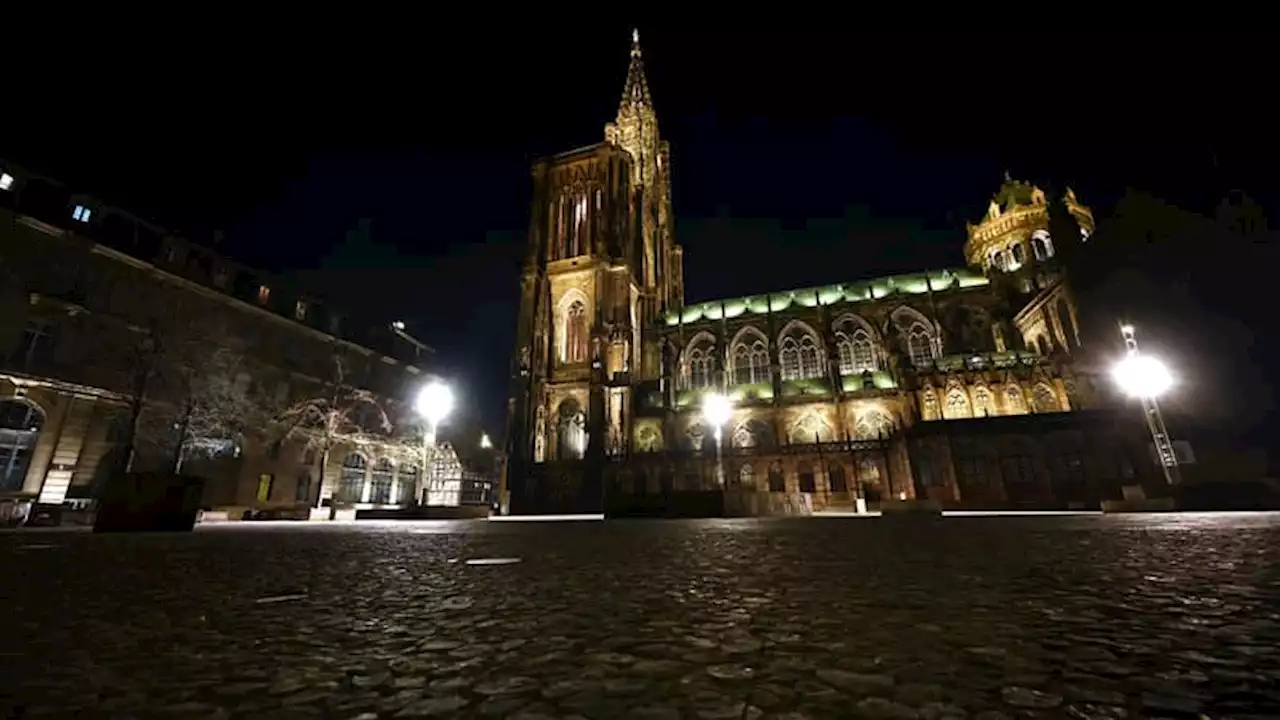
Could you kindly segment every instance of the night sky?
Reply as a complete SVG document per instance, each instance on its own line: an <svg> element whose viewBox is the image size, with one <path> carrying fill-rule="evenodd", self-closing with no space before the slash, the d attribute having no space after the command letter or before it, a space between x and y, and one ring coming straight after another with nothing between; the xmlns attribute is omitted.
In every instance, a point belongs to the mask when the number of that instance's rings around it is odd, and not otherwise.
<svg viewBox="0 0 1280 720"><path fill-rule="evenodd" d="M622 24L596 33L490 32L467 40L432 35L413 42L367 38L270 39L139 48L84 57L94 71L74 93L62 82L9 82L7 98L25 98L0 119L0 154L193 237L220 228L224 253L252 265L301 275L338 302L386 319L400 319L440 352L438 370L457 379L473 417L500 431L515 321L517 272L527 229L530 159L602 140L602 125L613 118L626 70L630 28ZM641 39L662 133L672 146L677 240L684 246L689 301L960 263L965 221L979 218L1007 170L1020 179L1071 184L1101 218L1129 186L1208 212L1229 188L1243 188L1280 222L1280 191L1274 179L1279 146L1260 108L1270 90L1265 46L1232 38L1081 36L1003 32L989 37L964 35L677 33L641 26ZM352 233L365 218L369 233Z"/></svg>

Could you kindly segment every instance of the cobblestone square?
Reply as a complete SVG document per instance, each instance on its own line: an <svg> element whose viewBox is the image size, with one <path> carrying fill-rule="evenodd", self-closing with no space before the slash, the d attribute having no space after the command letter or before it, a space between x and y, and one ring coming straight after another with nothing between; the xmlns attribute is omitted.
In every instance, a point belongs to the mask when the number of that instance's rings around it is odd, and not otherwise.
<svg viewBox="0 0 1280 720"><path fill-rule="evenodd" d="M760 718L1243 717L1280 716L1280 513L1135 516L949 517L934 521L851 519L680 521L363 523L339 525L252 523L202 528L190 535L97 536L81 532L0 533L4 612L0 614L0 709L5 717L273 717Z"/></svg>

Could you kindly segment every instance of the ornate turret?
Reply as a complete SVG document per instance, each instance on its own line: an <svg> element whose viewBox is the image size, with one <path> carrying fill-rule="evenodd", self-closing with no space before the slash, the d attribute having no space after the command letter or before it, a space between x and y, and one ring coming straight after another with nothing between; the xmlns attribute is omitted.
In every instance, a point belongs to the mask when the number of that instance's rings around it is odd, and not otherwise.
<svg viewBox="0 0 1280 720"><path fill-rule="evenodd" d="M1062 242L1063 238L1052 238L1050 231L1050 206L1043 191L1035 185L1015 180L1006 173L1004 182L990 203L986 214L978 224L967 224L967 240L964 250L967 263L986 272L1012 272L1036 262L1050 260L1055 254L1055 241ZM1073 191L1067 187L1062 204L1078 226L1081 237L1085 239L1093 233L1094 223L1090 209L1077 201Z"/></svg>

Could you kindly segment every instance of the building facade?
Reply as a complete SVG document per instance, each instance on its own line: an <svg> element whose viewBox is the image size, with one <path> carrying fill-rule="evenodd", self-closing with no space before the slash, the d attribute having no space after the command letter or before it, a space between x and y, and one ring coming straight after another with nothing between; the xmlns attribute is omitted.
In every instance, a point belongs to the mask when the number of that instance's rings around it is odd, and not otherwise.
<svg viewBox="0 0 1280 720"><path fill-rule="evenodd" d="M206 477L205 506L306 514L312 506L402 507L426 501L417 429L405 407L428 377L422 369L430 350L405 332L402 323L367 324L279 279L232 262L208 245L201 245L9 163L0 161L0 513L8 523L26 514L31 505L87 506L108 476L122 469L176 471ZM183 447L168 430L197 425L202 412L218 414ZM190 397L202 393L214 407L194 407Z"/></svg>
<svg viewBox="0 0 1280 720"><path fill-rule="evenodd" d="M968 227L962 267L685 304L681 248L673 239L668 147L661 137L636 39L618 113L601 143L539 161L533 167L534 193L512 385L507 483L513 511L662 509L683 494L710 493L726 514L804 513L890 499L928 498L955 505L1093 505L1143 469L1132 443L1142 430L1115 413L1109 393L1082 343L1070 278L1071 257L1095 232L1093 215L1068 188L1052 199L1038 187L1006 178L981 221ZM700 408L706 393L728 395L734 408L719 441Z"/></svg>

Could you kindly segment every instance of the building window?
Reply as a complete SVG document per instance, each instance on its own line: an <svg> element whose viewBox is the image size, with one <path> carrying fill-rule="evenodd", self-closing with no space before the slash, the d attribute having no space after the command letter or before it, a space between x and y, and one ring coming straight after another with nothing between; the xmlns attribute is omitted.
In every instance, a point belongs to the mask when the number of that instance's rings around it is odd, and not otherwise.
<svg viewBox="0 0 1280 720"><path fill-rule="evenodd" d="M829 490L832 492L843 493L848 491L846 476L843 466L834 463L829 466L828 474L829 484Z"/></svg>
<svg viewBox="0 0 1280 720"><path fill-rule="evenodd" d="M755 490L755 476L753 467L749 464L743 464L739 470L738 477L738 481L741 488L747 490Z"/></svg>
<svg viewBox="0 0 1280 720"><path fill-rule="evenodd" d="M88 223L90 219L92 211L90 208L82 205L75 205L72 215L73 219L84 223Z"/></svg>
<svg viewBox="0 0 1280 720"><path fill-rule="evenodd" d="M1047 385L1042 383L1037 385L1033 391L1032 396L1032 403L1033 409L1036 413L1057 412L1062 411L1056 395L1052 389Z"/></svg>
<svg viewBox="0 0 1280 720"><path fill-rule="evenodd" d="M225 266L219 266L214 270L213 277L213 281L216 287L224 289L228 286L230 278L230 272Z"/></svg>
<svg viewBox="0 0 1280 720"><path fill-rule="evenodd" d="M399 488L398 497L394 498L393 503L401 505L410 505L414 503L415 491L418 484L418 476L419 470L416 465L406 464L402 464L398 469L397 477L399 484Z"/></svg>
<svg viewBox="0 0 1280 720"><path fill-rule="evenodd" d="M271 492L274 481L274 475L269 473L262 473L259 477L257 492L256 497L257 501L264 503L270 501Z"/></svg>
<svg viewBox="0 0 1280 720"><path fill-rule="evenodd" d="M1015 384L1010 384L1005 387L1004 394L1006 414L1025 414L1026 410L1023 393L1020 387Z"/></svg>
<svg viewBox="0 0 1280 720"><path fill-rule="evenodd" d="M974 417L987 417L996 415L990 392L986 387L980 386L973 390L974 402Z"/></svg>
<svg viewBox="0 0 1280 720"><path fill-rule="evenodd" d="M695 348L690 352L688 361L689 369L689 386L693 389L711 388L713 377L713 353L711 349Z"/></svg>
<svg viewBox="0 0 1280 720"><path fill-rule="evenodd" d="M762 339L758 339L749 346L746 342L739 342L734 348L734 378L735 384L744 384L765 383L769 382L769 354L765 343Z"/></svg>
<svg viewBox="0 0 1280 720"><path fill-rule="evenodd" d="M775 463L770 468L768 474L768 487L770 492L785 492L785 479L781 467Z"/></svg>
<svg viewBox="0 0 1280 720"><path fill-rule="evenodd" d="M972 417L969 401L964 390L959 388L955 388L948 393L946 401L945 417L949 419L964 418Z"/></svg>
<svg viewBox="0 0 1280 720"><path fill-rule="evenodd" d="M798 466L799 491L805 493L816 493L816 488L815 473L812 465L807 462L801 462Z"/></svg>
<svg viewBox="0 0 1280 720"><path fill-rule="evenodd" d="M14 180L13 176L7 173L0 173L0 190L11 190Z"/></svg>
<svg viewBox="0 0 1280 720"><path fill-rule="evenodd" d="M374 504L389 504L392 499L392 489L394 474L394 467L388 459L384 458L378 461L371 473L371 483L370 502Z"/></svg>
<svg viewBox="0 0 1280 720"><path fill-rule="evenodd" d="M584 302L576 299L566 310L564 315L565 341L563 360L566 364L587 362L589 336Z"/></svg>
<svg viewBox="0 0 1280 720"><path fill-rule="evenodd" d="M267 305L270 299L271 289L265 285L260 285L258 289L257 297L260 305Z"/></svg>
<svg viewBox="0 0 1280 720"><path fill-rule="evenodd" d="M1041 230L1034 231L1031 238L1033 254L1037 260L1045 260L1052 257L1054 253L1051 239L1047 231Z"/></svg>
<svg viewBox="0 0 1280 720"><path fill-rule="evenodd" d="M307 316L308 306L305 300L297 300L295 304L295 319L299 321L305 321Z"/></svg>
<svg viewBox="0 0 1280 720"><path fill-rule="evenodd" d="M810 335L805 334L799 341L792 337L785 338L782 342L780 352L780 361L783 380L795 380L821 377L823 372L821 356L817 341Z"/></svg>
<svg viewBox="0 0 1280 720"><path fill-rule="evenodd" d="M56 339L53 326L46 321L38 319L27 322L18 356L26 369L49 363L53 360Z"/></svg>
<svg viewBox="0 0 1280 720"><path fill-rule="evenodd" d="M909 357L913 366L917 368L926 367L934 356L932 335L922 323L916 322L909 331L907 338L907 345Z"/></svg>
<svg viewBox="0 0 1280 720"><path fill-rule="evenodd" d="M367 462L363 456L354 453L347 456L343 463L338 491L338 500L349 503L361 502L364 488Z"/></svg>
<svg viewBox="0 0 1280 720"><path fill-rule="evenodd" d="M33 451L43 425L44 417L40 410L34 406L20 399L0 400L0 491L20 491L23 486Z"/></svg>

